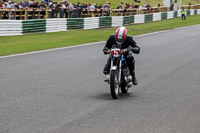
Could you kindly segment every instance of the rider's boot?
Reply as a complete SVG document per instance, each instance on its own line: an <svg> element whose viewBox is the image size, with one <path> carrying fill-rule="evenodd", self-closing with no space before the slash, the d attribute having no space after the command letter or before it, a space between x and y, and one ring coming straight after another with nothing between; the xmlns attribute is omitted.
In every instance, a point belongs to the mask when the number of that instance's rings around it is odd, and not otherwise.
<svg viewBox="0 0 200 133"><path fill-rule="evenodd" d="M103 73L104 73L106 77L105 82L109 82L110 78L109 70L109 66L106 64L104 68Z"/></svg>
<svg viewBox="0 0 200 133"><path fill-rule="evenodd" d="M103 81L108 82L110 81L110 74L106 74L105 77L106 75L106 79Z"/></svg>
<svg viewBox="0 0 200 133"><path fill-rule="evenodd" d="M136 80L135 72L134 72L130 75L132 75L132 81L133 85L137 85L138 83L137 78Z"/></svg>
<svg viewBox="0 0 200 133"><path fill-rule="evenodd" d="M110 78L110 73L109 75L110 67L111 57L111 55L108 59L106 64L105 65L103 72L106 76L105 82L109 82Z"/></svg>

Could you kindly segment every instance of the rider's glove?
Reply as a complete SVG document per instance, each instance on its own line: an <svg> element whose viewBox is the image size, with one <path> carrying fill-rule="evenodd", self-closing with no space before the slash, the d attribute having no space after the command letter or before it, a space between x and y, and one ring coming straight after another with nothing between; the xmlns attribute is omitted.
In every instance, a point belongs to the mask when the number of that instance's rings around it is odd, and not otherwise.
<svg viewBox="0 0 200 133"><path fill-rule="evenodd" d="M103 51L105 55L109 54L110 52L110 50L108 49L104 49Z"/></svg>
<svg viewBox="0 0 200 133"><path fill-rule="evenodd" d="M139 54L140 52L140 48L138 47L134 47L133 49L132 47L132 52L136 54Z"/></svg>
<svg viewBox="0 0 200 133"><path fill-rule="evenodd" d="M123 49L122 52L123 55L127 54L129 52L128 49Z"/></svg>

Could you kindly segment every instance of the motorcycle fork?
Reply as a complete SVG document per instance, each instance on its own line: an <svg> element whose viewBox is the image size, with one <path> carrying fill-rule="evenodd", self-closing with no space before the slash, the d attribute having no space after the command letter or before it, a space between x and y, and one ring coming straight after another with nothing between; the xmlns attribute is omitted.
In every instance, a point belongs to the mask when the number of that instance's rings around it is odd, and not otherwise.
<svg viewBox="0 0 200 133"><path fill-rule="evenodd" d="M119 65L119 83L121 83L121 74L122 64L122 60L120 58L119 62L120 60Z"/></svg>
<svg viewBox="0 0 200 133"><path fill-rule="evenodd" d="M120 58L119 60L116 60L115 63L116 67L118 65L118 61L119 61L119 66L116 70L118 69L118 83L121 83L121 74L122 64L122 60ZM111 63L111 69L113 67L114 61L112 60L114 60L112 56ZM111 71L111 70L110 69L110 71Z"/></svg>

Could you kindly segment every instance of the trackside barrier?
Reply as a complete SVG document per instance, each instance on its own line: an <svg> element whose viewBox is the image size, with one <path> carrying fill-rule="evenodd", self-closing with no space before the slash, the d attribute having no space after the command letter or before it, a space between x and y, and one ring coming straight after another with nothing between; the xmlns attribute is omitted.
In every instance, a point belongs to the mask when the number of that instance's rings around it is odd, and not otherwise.
<svg viewBox="0 0 200 133"><path fill-rule="evenodd" d="M161 13L160 12L158 13L154 13L153 16L153 21L157 21L161 20Z"/></svg>
<svg viewBox="0 0 200 133"><path fill-rule="evenodd" d="M190 10L186 10L186 15L190 15Z"/></svg>
<svg viewBox="0 0 200 133"><path fill-rule="evenodd" d="M145 15L145 23L150 22L154 21L153 20L153 14L147 14L149 15Z"/></svg>
<svg viewBox="0 0 200 133"><path fill-rule="evenodd" d="M122 26L123 24L123 16L113 16L112 19L112 27Z"/></svg>
<svg viewBox="0 0 200 133"><path fill-rule="evenodd" d="M100 17L99 20L99 28L104 28L111 27L112 23L112 17L108 16L109 17Z"/></svg>
<svg viewBox="0 0 200 133"><path fill-rule="evenodd" d="M67 19L67 29L83 29L84 27L84 19L80 18L70 18L72 19Z"/></svg>
<svg viewBox="0 0 200 133"><path fill-rule="evenodd" d="M174 18L174 11L169 11L171 12L167 12L167 19L170 19Z"/></svg>
<svg viewBox="0 0 200 133"><path fill-rule="evenodd" d="M167 15L169 15L165 12L161 13L161 20L166 20L167 19Z"/></svg>
<svg viewBox="0 0 200 133"><path fill-rule="evenodd" d="M181 10L177 10L179 11L161 12L150 14L133 15L127 16L115 16L111 17L109 16L101 17L81 18L64 18L44 19L23 20L0 20L0 36L21 35L29 33L54 32L65 31L75 29L93 29L102 28L113 27L132 24L148 23L149 22L163 20L170 19L178 17L181 17ZM196 15L200 14L200 9L185 9L185 14L188 15Z"/></svg>
<svg viewBox="0 0 200 133"><path fill-rule="evenodd" d="M134 15L130 15L132 16L124 16L123 19L123 25L127 25L135 23L134 22Z"/></svg>
<svg viewBox="0 0 200 133"><path fill-rule="evenodd" d="M95 18L85 18L84 21L84 29L95 29L99 28L99 18L97 17L93 17Z"/></svg>
<svg viewBox="0 0 200 133"><path fill-rule="evenodd" d="M4 36L17 35L22 35L22 21L20 20L1 20L0 23L0 36Z"/></svg>
<svg viewBox="0 0 200 133"><path fill-rule="evenodd" d="M66 25L67 19L65 18L59 18L61 19L57 18L59 19L46 19L46 32L53 32L66 31L67 29L67 23Z"/></svg>
<svg viewBox="0 0 200 133"><path fill-rule="evenodd" d="M137 24L141 23L145 23L145 15L143 14L141 15L135 15L135 22L133 23Z"/></svg>
<svg viewBox="0 0 200 133"><path fill-rule="evenodd" d="M37 19L33 20L26 20L22 21L23 27L22 28L23 32L21 33L35 33L40 32L38 33L45 32L46 32L46 20L44 19Z"/></svg>
<svg viewBox="0 0 200 133"><path fill-rule="evenodd" d="M198 16L200 13L200 9L198 9L197 12Z"/></svg>
<svg viewBox="0 0 200 133"><path fill-rule="evenodd" d="M174 16L173 16L175 19L178 15L178 11L174 11Z"/></svg>
<svg viewBox="0 0 200 133"><path fill-rule="evenodd" d="M194 9L191 9L190 11L190 15L194 15Z"/></svg>
<svg viewBox="0 0 200 133"><path fill-rule="evenodd" d="M194 10L194 15L197 15L197 9Z"/></svg>

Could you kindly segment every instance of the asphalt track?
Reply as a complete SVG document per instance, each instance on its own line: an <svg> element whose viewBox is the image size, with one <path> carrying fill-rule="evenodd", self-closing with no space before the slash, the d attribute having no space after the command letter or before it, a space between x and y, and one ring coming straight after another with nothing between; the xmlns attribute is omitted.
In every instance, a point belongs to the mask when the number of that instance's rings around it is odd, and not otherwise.
<svg viewBox="0 0 200 133"><path fill-rule="evenodd" d="M4 58L0 58L0 133L199 133L200 131L200 25L183 28L135 38L141 48L141 54L135 56L137 77L139 85L130 89L128 94L124 95L120 95L118 100L112 100L109 90L109 85L103 82L104 78L102 71L104 65L107 57L102 54L103 43L88 46L64 49L56 50L47 52Z"/></svg>

